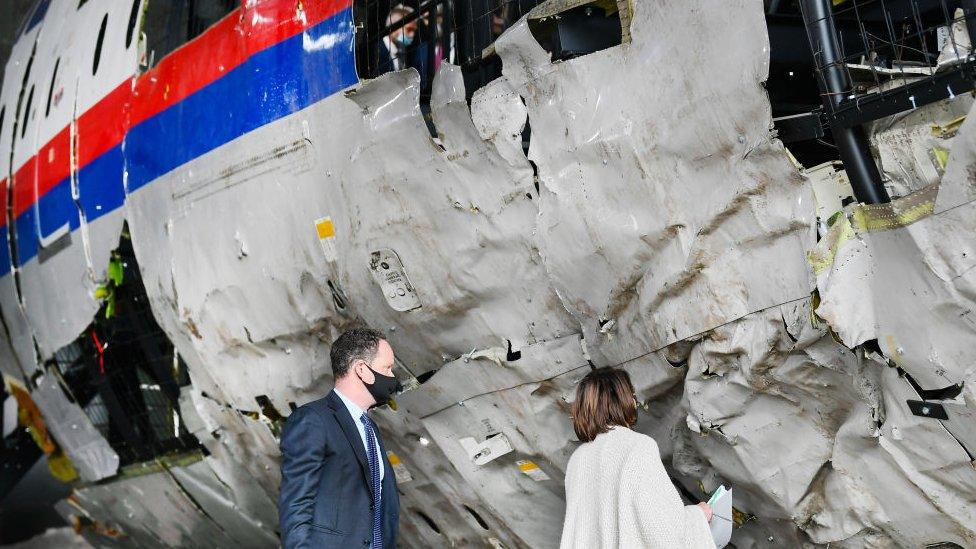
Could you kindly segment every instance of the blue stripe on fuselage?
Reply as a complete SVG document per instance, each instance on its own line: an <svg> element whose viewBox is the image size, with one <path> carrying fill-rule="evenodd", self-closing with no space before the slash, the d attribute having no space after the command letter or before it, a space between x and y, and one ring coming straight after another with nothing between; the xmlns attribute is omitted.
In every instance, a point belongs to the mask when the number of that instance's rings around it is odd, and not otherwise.
<svg viewBox="0 0 976 549"><path fill-rule="evenodd" d="M352 45L354 37L352 12L349 8L303 32L255 54L220 78L181 101L130 129L122 145L111 148L79 171L79 202L89 223L123 205L123 171L128 169L128 189L133 192L180 166L258 128L309 106L358 82ZM78 209L71 197L70 178L64 178L16 220L19 265L37 257L40 235L48 235L68 222L72 232L80 226ZM0 276L9 274L10 262L0 258Z"/></svg>

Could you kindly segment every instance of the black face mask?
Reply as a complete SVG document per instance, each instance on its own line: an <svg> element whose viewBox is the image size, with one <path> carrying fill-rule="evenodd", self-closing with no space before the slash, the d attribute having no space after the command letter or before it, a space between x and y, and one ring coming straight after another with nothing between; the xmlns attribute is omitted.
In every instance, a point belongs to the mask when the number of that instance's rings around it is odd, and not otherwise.
<svg viewBox="0 0 976 549"><path fill-rule="evenodd" d="M364 382L366 388L376 402L375 406L381 406L387 404L395 393L401 390L402 386L398 379L394 376L387 376L380 373L370 367L370 369L374 374L374 381L372 384Z"/></svg>

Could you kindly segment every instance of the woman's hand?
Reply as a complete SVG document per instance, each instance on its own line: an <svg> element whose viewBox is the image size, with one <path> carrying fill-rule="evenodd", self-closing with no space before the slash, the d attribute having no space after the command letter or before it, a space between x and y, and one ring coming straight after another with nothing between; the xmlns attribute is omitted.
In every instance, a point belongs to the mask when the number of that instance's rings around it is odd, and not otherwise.
<svg viewBox="0 0 976 549"><path fill-rule="evenodd" d="M711 507L705 502L699 502L698 505L704 513L707 522L711 521L713 514Z"/></svg>

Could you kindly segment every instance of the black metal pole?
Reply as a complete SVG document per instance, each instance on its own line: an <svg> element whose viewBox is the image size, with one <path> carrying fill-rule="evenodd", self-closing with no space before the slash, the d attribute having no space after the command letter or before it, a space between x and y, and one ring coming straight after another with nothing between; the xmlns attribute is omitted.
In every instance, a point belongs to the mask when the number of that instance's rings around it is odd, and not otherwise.
<svg viewBox="0 0 976 549"><path fill-rule="evenodd" d="M832 15L830 0L801 0L801 9L816 67L827 113L832 113L845 97L853 93L850 80L844 65L844 56L839 45ZM861 126L845 128L831 121L831 131L857 200L866 203L873 204L889 202L889 197L881 181L881 176L871 155L868 140Z"/></svg>
<svg viewBox="0 0 976 549"><path fill-rule="evenodd" d="M971 48L973 39L976 38L976 0L962 0L961 5L963 12L968 33L970 38Z"/></svg>

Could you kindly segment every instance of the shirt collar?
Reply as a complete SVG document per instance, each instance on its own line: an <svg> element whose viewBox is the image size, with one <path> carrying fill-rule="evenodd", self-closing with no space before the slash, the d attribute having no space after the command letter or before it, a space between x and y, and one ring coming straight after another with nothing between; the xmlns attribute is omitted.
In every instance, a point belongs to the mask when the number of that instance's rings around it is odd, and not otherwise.
<svg viewBox="0 0 976 549"><path fill-rule="evenodd" d="M347 408L351 416L357 421L359 421L365 411L347 397L340 391L338 389L334 389L334 391L339 397Z"/></svg>

